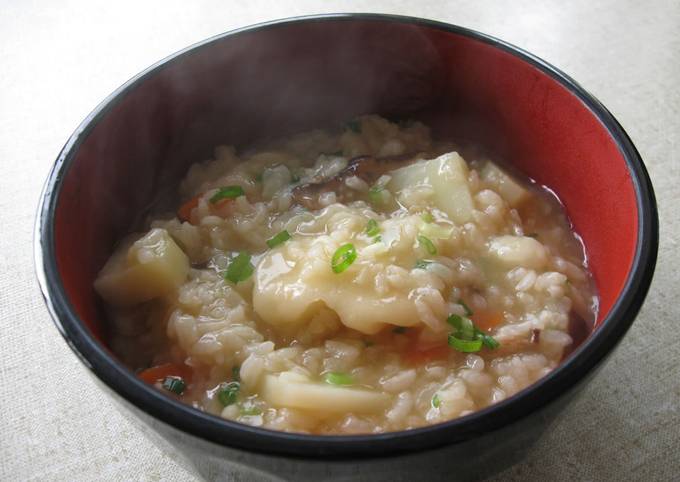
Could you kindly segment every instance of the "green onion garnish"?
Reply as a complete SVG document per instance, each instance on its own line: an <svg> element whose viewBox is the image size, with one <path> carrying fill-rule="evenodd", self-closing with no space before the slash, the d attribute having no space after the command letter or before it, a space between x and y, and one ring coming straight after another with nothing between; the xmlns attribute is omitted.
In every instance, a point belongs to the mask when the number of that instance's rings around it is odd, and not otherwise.
<svg viewBox="0 0 680 482"><path fill-rule="evenodd" d="M232 369L232 376L233 380L238 381L240 380L240 367L238 366L233 366Z"/></svg>
<svg viewBox="0 0 680 482"><path fill-rule="evenodd" d="M395 327L392 331L393 333L398 334L402 334L406 332L408 328L400 326L399 327Z"/></svg>
<svg viewBox="0 0 680 482"><path fill-rule="evenodd" d="M253 416L262 414L262 410L258 407L254 406L249 406L251 407L241 407L240 410L240 414L246 416Z"/></svg>
<svg viewBox="0 0 680 482"><path fill-rule="evenodd" d="M449 345L459 351L466 352L475 352L480 350L483 345L490 349L497 349L501 344L491 336L483 332L476 327L470 318L452 314L447 318L447 322L456 329L454 332L450 333L448 341Z"/></svg>
<svg viewBox="0 0 680 482"><path fill-rule="evenodd" d="M361 125L360 121L356 120L351 120L346 123L345 127L350 130L356 133L360 133L361 131Z"/></svg>
<svg viewBox="0 0 680 482"><path fill-rule="evenodd" d="M267 240L266 243L269 247L269 248L273 248L283 243L291 238L291 236L287 230L283 230L277 234L273 237Z"/></svg>
<svg viewBox="0 0 680 482"><path fill-rule="evenodd" d="M458 351L466 353L471 353L478 352L482 347L483 343L481 339L467 340L456 337L453 333L448 335L448 342L449 346L450 346Z"/></svg>
<svg viewBox="0 0 680 482"><path fill-rule="evenodd" d="M441 402L440 398L438 394L436 394L432 397L431 404L433 408L439 408L441 404Z"/></svg>
<svg viewBox="0 0 680 482"><path fill-rule="evenodd" d="M245 194L243 188L237 185L221 187L210 199L210 203L215 203L223 199L232 199L236 198Z"/></svg>
<svg viewBox="0 0 680 482"><path fill-rule="evenodd" d="M236 403L240 389L240 382L235 381L224 384L221 388L218 393L218 399L221 404L226 407L232 404Z"/></svg>
<svg viewBox="0 0 680 482"><path fill-rule="evenodd" d="M383 200L383 196L382 194L384 189L381 187L375 186L371 188L370 188L368 192L369 199L371 203L376 204L382 204Z"/></svg>
<svg viewBox="0 0 680 482"><path fill-rule="evenodd" d="M424 247L427 252L431 255L435 255L437 253L437 249L436 248L430 239L422 235L418 235L417 237L418 243L419 241L420 246Z"/></svg>
<svg viewBox="0 0 680 482"><path fill-rule="evenodd" d="M476 336L480 339L481 339L484 345L485 346L490 349L495 349L499 347L500 343L491 336L484 333L478 330Z"/></svg>
<svg viewBox="0 0 680 482"><path fill-rule="evenodd" d="M432 262L427 260L425 260L419 259L421 260L417 260L414 266L414 268L425 269L427 269L427 266L431 264L432 264Z"/></svg>
<svg viewBox="0 0 680 482"><path fill-rule="evenodd" d="M357 258L357 253L353 244L348 243L339 247L334 254L331 261L331 266L333 271L337 274L341 273L347 269Z"/></svg>
<svg viewBox="0 0 680 482"><path fill-rule="evenodd" d="M373 238L373 243L370 244L375 244L375 243L383 241L381 235L378 235Z"/></svg>
<svg viewBox="0 0 680 482"><path fill-rule="evenodd" d="M186 383L184 381L181 377L171 376L166 376L162 384L163 388L180 396L184 391L186 387Z"/></svg>
<svg viewBox="0 0 680 482"><path fill-rule="evenodd" d="M252 274L254 270L254 267L251 262L251 257L247 252L242 252L232 259L226 271L225 278L235 284L247 280Z"/></svg>
<svg viewBox="0 0 680 482"><path fill-rule="evenodd" d="M459 299L458 302L464 309L465 311L465 316L469 317L473 315L473 312L465 302L461 299Z"/></svg>
<svg viewBox="0 0 680 482"><path fill-rule="evenodd" d="M300 176L296 175L292 175L291 180L291 184L294 184L300 181Z"/></svg>
<svg viewBox="0 0 680 482"><path fill-rule="evenodd" d="M447 319L447 323L448 323L455 328L455 335L463 339L472 340L475 336L475 328L473 322L469 318L460 316L455 314L451 314Z"/></svg>
<svg viewBox="0 0 680 482"><path fill-rule="evenodd" d="M353 385L354 381L351 375L345 373L337 372L328 372L324 377L324 381L329 384L334 385Z"/></svg>
<svg viewBox="0 0 680 482"><path fill-rule="evenodd" d="M426 212L421 215L421 219L425 222L427 223L431 223L435 220L433 215L429 212Z"/></svg>
<svg viewBox="0 0 680 482"><path fill-rule="evenodd" d="M377 221L373 219L370 219L367 224L366 231L365 231L367 235L372 237L377 235L381 232L380 231Z"/></svg>

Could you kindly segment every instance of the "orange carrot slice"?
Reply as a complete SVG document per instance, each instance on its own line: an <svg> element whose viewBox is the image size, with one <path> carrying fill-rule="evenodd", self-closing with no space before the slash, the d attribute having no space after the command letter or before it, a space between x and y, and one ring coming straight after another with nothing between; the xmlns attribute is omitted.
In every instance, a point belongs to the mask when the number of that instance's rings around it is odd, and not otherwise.
<svg viewBox="0 0 680 482"><path fill-rule="evenodd" d="M177 212L178 217L181 221L186 222L190 222L191 214L194 208L197 208L201 195L198 195L188 201L182 205L180 207Z"/></svg>
<svg viewBox="0 0 680 482"><path fill-rule="evenodd" d="M165 363L167 364L158 365L144 370L139 373L137 377L150 384L154 384L157 382L162 381L169 376L180 377L187 383L189 383L192 377L192 371L188 366L171 363Z"/></svg>

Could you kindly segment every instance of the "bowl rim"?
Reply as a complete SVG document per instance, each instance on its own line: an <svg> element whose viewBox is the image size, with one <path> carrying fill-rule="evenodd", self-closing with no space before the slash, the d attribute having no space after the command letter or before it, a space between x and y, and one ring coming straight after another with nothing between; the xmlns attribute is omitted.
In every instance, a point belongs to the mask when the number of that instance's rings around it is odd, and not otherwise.
<svg viewBox="0 0 680 482"><path fill-rule="evenodd" d="M125 400L153 418L190 435L223 446L262 454L330 460L334 459L387 457L407 452L412 453L461 442L499 429L539 411L573 389L609 355L630 327L647 294L655 268L659 241L657 208L652 185L642 159L624 129L607 109L573 79L555 67L521 48L480 32L448 23L408 16L367 13L336 13L292 17L260 23L229 31L196 43L168 56L139 73L106 97L82 122L64 145L51 169L41 195L34 230L34 262L42 295L55 325L71 349L99 380ZM98 342L80 319L70 303L62 285L55 255L54 216L63 181L80 146L94 127L124 96L156 71L202 48L229 37L299 23L356 20L408 24L453 33L479 41L506 52L533 66L559 83L580 100L603 125L617 145L628 167L635 192L638 212L638 236L633 263L623 288L608 315L594 332L556 369L526 389L503 401L460 418L411 430L363 435L312 435L277 431L245 425L202 412L168 397L140 380Z"/></svg>

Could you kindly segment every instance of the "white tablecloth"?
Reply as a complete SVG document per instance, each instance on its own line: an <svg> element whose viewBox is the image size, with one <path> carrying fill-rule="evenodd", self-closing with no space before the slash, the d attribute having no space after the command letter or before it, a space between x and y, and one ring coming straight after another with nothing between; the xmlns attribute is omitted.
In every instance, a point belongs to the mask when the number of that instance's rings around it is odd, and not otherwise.
<svg viewBox="0 0 680 482"><path fill-rule="evenodd" d="M579 401L572 405L546 438L530 451L526 461L503 474L498 480L677 480L680 475L680 376L678 236L680 232L679 148L680 130L680 1L654 2L582 0L572 2L434 1L312 1L184 2L174 0L99 2L78 1L41 2L4 0L0 5L0 314L0 480L192 480L192 476L143 437L114 407L89 377L53 327L41 300L33 272L32 229L40 188L57 153L76 126L106 95L143 68L180 48L223 31L274 18L334 11L370 11L414 15L451 22L492 34L531 51L567 72L607 105L631 135L649 169L660 205L661 239L659 263L649 297L628 336ZM436 480L446 474L423 474L423 480Z"/></svg>

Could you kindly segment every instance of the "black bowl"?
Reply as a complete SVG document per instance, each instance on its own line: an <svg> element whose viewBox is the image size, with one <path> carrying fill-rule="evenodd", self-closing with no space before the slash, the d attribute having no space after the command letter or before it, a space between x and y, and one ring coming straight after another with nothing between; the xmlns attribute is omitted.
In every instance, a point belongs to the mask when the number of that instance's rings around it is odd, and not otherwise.
<svg viewBox="0 0 680 482"><path fill-rule="evenodd" d="M642 161L624 130L601 104L565 74L532 55L499 40L460 27L414 18L365 14L342 14L277 21L222 34L171 56L138 75L109 96L81 124L60 153L44 188L36 228L35 256L39 281L50 313L66 341L101 384L150 435L168 447L174 447L204 474L257 473L264 478L317 479L371 472L373 479L413 476L471 478L497 470L519 459L625 335L639 310L651 282L658 249L658 221L653 191ZM104 316L91 284L114 245L151 207L168 199L190 163L208 158L214 145L226 143L244 147L255 140L330 124L367 112L420 118L434 126L435 134L481 143L559 193L576 228L584 239L601 298L600 317L591 335L551 374L509 399L459 419L414 430L371 435L321 436L277 432L238 424L199 411L171 399L141 381L112 355L106 344Z"/></svg>

